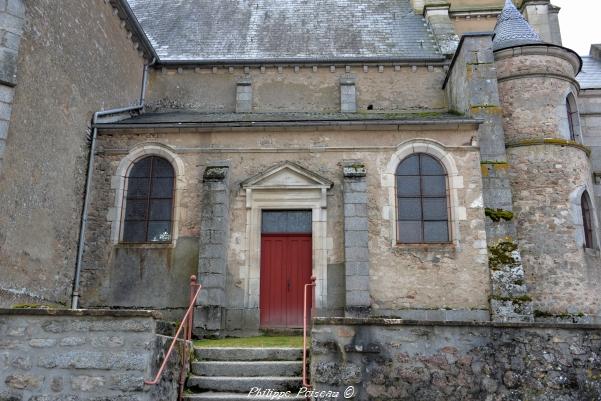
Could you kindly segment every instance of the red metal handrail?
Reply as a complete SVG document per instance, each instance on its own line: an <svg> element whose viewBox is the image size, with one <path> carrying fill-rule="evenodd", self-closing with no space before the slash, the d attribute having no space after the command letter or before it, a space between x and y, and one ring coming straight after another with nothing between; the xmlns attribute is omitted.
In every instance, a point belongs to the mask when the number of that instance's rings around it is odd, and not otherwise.
<svg viewBox="0 0 601 401"><path fill-rule="evenodd" d="M307 388L312 388L311 384L308 382L307 367L307 326L308 304L308 297L307 292L309 287L311 287L312 293L312 306L310 315L312 315L314 304L314 289L316 285L316 277L312 275L311 279L311 283L305 284L304 289L304 303L303 330L303 386Z"/></svg>
<svg viewBox="0 0 601 401"><path fill-rule="evenodd" d="M192 333L194 317L194 308L202 287L201 285L197 283L197 277L193 274L190 279L190 302L185 314L178 328L161 366L154 379L155 380L146 380L143 382L147 385L154 385L158 384L174 349L182 330L184 330L184 341L190 341L192 337ZM185 381L185 368L188 361L188 349L187 345L184 345L184 352L182 360L182 367L179 380L179 390L178 399L181 400L183 395L183 388Z"/></svg>

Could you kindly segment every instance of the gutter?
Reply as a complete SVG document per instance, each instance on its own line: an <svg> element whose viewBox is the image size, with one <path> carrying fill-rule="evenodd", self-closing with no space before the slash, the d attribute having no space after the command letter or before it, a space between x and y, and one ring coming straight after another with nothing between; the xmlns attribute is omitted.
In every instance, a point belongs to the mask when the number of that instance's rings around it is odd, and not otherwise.
<svg viewBox="0 0 601 401"><path fill-rule="evenodd" d="M98 130L98 119L102 117L111 116L127 113L131 116L132 112L142 112L145 105L145 94L147 86L148 74L149 68L157 61L154 58L151 63L147 63L144 65L141 94L138 105L95 112L92 119L92 129L93 131L88 162L84 203L80 225L80 231L78 245L78 249L72 293L71 302L71 309L78 309L80 294L80 285L82 261L85 244L85 235L87 227L93 177L93 171L95 158Z"/></svg>
<svg viewBox="0 0 601 401"><path fill-rule="evenodd" d="M115 129L135 129L158 128L210 128L214 129L223 128L247 128L272 127L299 127L344 126L395 125L401 126L408 125L430 125L434 126L457 125L466 125L481 124L483 120L459 117L451 119L424 120L416 119L398 119L380 120L376 119L350 120L292 120L270 121L234 121L212 122L192 122L184 123L180 122L166 123L132 123L126 124L117 122L113 123L96 124L94 128L100 128L104 130Z"/></svg>
<svg viewBox="0 0 601 401"><path fill-rule="evenodd" d="M449 60L445 57L409 59L405 58L377 56L375 57L343 57L321 58L312 58L308 57L302 58L272 58L250 59L251 58L213 59L179 60L160 60L159 66L212 65L245 65L298 64L350 64L373 63L382 63L404 65L426 65L435 63L446 64Z"/></svg>

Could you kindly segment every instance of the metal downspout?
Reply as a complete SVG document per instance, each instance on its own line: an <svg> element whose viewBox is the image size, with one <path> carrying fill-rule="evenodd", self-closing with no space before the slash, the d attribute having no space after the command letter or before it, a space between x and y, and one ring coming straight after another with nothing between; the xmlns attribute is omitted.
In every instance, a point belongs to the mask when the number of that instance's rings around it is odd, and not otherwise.
<svg viewBox="0 0 601 401"><path fill-rule="evenodd" d="M144 65L141 93L138 105L95 112L92 120L92 126L93 128L86 180L86 185L84 199L84 203L80 225L80 233L78 243L78 249L71 301L71 309L78 309L80 294L80 286L81 270L83 255L85 244L85 235L87 227L92 184L93 172L95 158L97 135L98 130L96 126L99 117L143 110L145 103L145 94L147 86L148 74L149 67L155 64L156 58L152 62Z"/></svg>

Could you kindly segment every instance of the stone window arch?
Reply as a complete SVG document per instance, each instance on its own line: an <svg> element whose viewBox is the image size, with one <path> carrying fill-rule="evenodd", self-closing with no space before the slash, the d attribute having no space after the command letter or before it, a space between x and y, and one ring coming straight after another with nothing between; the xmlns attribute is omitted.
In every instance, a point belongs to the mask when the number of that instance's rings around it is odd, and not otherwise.
<svg viewBox="0 0 601 401"><path fill-rule="evenodd" d="M111 223L111 243L116 244L122 243L175 245L178 237L179 225L181 217L184 213L181 203L182 195L186 185L183 160L168 146L157 143L143 143L133 148L120 162L111 180L111 188L115 190L114 207L108 212L108 219ZM127 210L129 198L133 193L128 190L131 183L130 177L131 173L138 174L135 170L137 166L144 167L144 163L154 163L158 161L164 167L168 164L172 170L159 176L145 177L132 177L136 178L145 178L150 186L152 179L168 181L172 179L171 216L171 222L169 235L164 235L156 241L146 236L143 242L138 238L131 238L130 233L125 231L127 222L134 221L136 216L134 212L134 216ZM149 203L155 200L165 199L169 197L163 197L165 190L160 193L155 192L156 197L150 194L143 212L151 212ZM164 215L156 216L157 226L160 221L165 222ZM139 204L143 204L142 199L135 199L134 201L140 200ZM149 219L149 223L154 219Z"/></svg>
<svg viewBox="0 0 601 401"><path fill-rule="evenodd" d="M425 153L414 153L401 161L397 167L395 175L396 179L396 205L397 227L397 242L409 244L414 243L445 243L450 242L449 222L447 172L438 159Z"/></svg>
<svg viewBox="0 0 601 401"><path fill-rule="evenodd" d="M566 113L568 125L569 140L573 141L578 141L581 136L580 119L576 101L574 96L572 92L569 92L566 98Z"/></svg>
<svg viewBox="0 0 601 401"><path fill-rule="evenodd" d="M590 197L590 193L591 184L580 186L570 193L570 213L572 221L575 227L575 239L577 244L587 249L592 249L596 250L600 249L599 236L599 228L595 205Z"/></svg>
<svg viewBox="0 0 601 401"><path fill-rule="evenodd" d="M393 246L401 244L398 237L397 218L398 212L397 205L397 169L401 162L411 155L418 154L425 154L433 157L443 166L446 173L447 187L449 242L459 245L461 238L458 222L467 220L467 208L461 203L458 192L464 188L463 176L459 174L454 158L447 150L443 144L433 140L417 138L401 143L390 159L382 175L382 186L388 193L388 202L383 211L383 219L390 222L390 239ZM480 198L479 203L483 202Z"/></svg>
<svg viewBox="0 0 601 401"><path fill-rule="evenodd" d="M144 156L132 164L127 175L123 213L123 226L121 242L128 243L170 243L172 236L172 226L175 171L169 161L159 156Z"/></svg>

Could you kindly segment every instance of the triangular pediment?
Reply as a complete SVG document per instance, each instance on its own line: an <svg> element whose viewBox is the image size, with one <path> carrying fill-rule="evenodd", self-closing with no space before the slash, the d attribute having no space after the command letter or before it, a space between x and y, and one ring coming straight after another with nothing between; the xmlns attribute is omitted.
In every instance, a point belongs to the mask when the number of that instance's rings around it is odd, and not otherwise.
<svg viewBox="0 0 601 401"><path fill-rule="evenodd" d="M272 167L269 169L246 180L241 184L243 188L325 188L327 189L332 187L332 182L321 176L295 163L289 162L284 162Z"/></svg>

